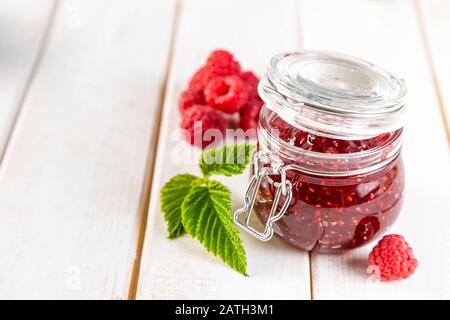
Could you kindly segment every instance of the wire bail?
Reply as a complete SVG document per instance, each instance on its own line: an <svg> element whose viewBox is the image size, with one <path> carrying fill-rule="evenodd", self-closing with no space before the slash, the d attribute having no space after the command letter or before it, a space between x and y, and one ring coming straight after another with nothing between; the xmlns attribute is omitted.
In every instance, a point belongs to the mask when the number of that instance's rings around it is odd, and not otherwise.
<svg viewBox="0 0 450 320"><path fill-rule="evenodd" d="M281 162L273 164L271 168L266 165L271 163L268 153L263 152L257 152L254 157L255 169L255 173L252 177L246 189L244 207L237 210L234 214L234 220L237 225L249 234L262 241L267 241L271 239L274 233L273 224L277 221L285 214L292 198L292 186L290 181L286 179L286 171ZM261 184L264 180L274 186L276 190L271 209L266 223L262 232L254 228L250 223L257 197ZM281 176L281 182L275 182L269 175L277 174ZM285 197L284 203L278 213L277 210L281 195Z"/></svg>

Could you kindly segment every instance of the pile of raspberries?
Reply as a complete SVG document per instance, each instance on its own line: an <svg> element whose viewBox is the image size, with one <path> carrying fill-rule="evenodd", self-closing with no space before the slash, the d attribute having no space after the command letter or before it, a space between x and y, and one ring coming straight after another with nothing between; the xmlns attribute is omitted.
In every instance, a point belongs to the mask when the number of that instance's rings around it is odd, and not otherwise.
<svg viewBox="0 0 450 320"><path fill-rule="evenodd" d="M179 99L179 109L182 116L181 128L186 130L186 138L192 144L204 148L211 143L203 138L205 132L210 129L216 129L224 134L226 129L235 129L240 128L244 130L256 129L260 110L263 103L257 92L259 79L252 71L242 71L240 64L236 61L231 53L225 50L215 50L209 56L205 65L196 71L190 81L187 89L183 91ZM201 141L194 141L194 126L195 122L201 122Z"/></svg>

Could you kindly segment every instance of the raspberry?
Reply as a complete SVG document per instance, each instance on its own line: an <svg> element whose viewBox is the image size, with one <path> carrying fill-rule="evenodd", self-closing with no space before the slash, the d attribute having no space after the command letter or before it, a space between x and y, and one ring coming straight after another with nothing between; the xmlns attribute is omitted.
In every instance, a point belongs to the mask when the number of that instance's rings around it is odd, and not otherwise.
<svg viewBox="0 0 450 320"><path fill-rule="evenodd" d="M253 72L249 71L245 71L240 74L241 79L244 81L247 87L247 91L249 95L249 97L259 98L258 91L257 92L258 87L259 79Z"/></svg>
<svg viewBox="0 0 450 320"><path fill-rule="evenodd" d="M233 113L239 111L244 105L247 102L248 96L245 84L238 76L227 76L210 80L206 86L204 92L206 101L210 106L227 113Z"/></svg>
<svg viewBox="0 0 450 320"><path fill-rule="evenodd" d="M263 104L263 101L259 98L250 98L244 106L240 111L241 115L245 115L250 116L254 118L258 118L261 109Z"/></svg>
<svg viewBox="0 0 450 320"><path fill-rule="evenodd" d="M259 79L253 72L249 71L245 71L240 74L241 79L243 80L246 85L249 98L246 104L240 112L240 127L245 130L257 128L260 110L263 104L263 102L259 96L257 91Z"/></svg>
<svg viewBox="0 0 450 320"><path fill-rule="evenodd" d="M374 272L374 269L379 270L380 279L386 281L403 279L408 277L413 274L418 265L418 261L414 257L412 249L401 235L392 234L383 237L373 249L369 255L369 262L368 260L369 267L368 272L370 271Z"/></svg>
<svg viewBox="0 0 450 320"><path fill-rule="evenodd" d="M239 62L236 61L231 53L225 50L215 50L209 55L206 66L210 69L221 70L228 74L222 74L225 75L231 75L238 74L242 71Z"/></svg>
<svg viewBox="0 0 450 320"><path fill-rule="evenodd" d="M232 54L227 51L223 50L217 50L212 52L209 56L207 61L205 65L199 69L195 73L192 77L189 83L189 88L194 89L198 89L203 90L208 82L213 79L218 77L222 77L240 74L241 70L240 64L234 59Z"/></svg>
<svg viewBox="0 0 450 320"><path fill-rule="evenodd" d="M187 89L180 95L179 102L179 109L182 114L188 109L194 105L197 104L205 104L205 99L203 93L203 91L198 89Z"/></svg>
<svg viewBox="0 0 450 320"><path fill-rule="evenodd" d="M194 74L189 83L189 89L194 90L204 90L206 85L212 80L219 77L235 75L239 73L227 67L216 66L210 67L212 66L203 66Z"/></svg>
<svg viewBox="0 0 450 320"><path fill-rule="evenodd" d="M208 57L207 62L208 63L221 63L228 64L234 61L233 53L232 55L228 50L218 49L213 51L212 51Z"/></svg>
<svg viewBox="0 0 450 320"><path fill-rule="evenodd" d="M203 66L195 72L190 81L188 86L190 90L203 90L207 80L208 81L209 81L208 76L209 78L207 67Z"/></svg>
<svg viewBox="0 0 450 320"><path fill-rule="evenodd" d="M263 101L258 97L254 97L249 99L240 112L240 127L245 130L252 129L256 129L258 124L259 116L260 111L263 104Z"/></svg>
<svg viewBox="0 0 450 320"><path fill-rule="evenodd" d="M243 115L242 116L241 114L239 127L245 130L253 129L256 130L258 125L258 123L257 118L249 116Z"/></svg>
<svg viewBox="0 0 450 320"><path fill-rule="evenodd" d="M226 121L220 112L206 105L196 105L198 104L192 106L183 113L182 117L181 128L186 130L185 133L185 138L192 144L204 148L210 144L211 142L205 140L205 132L210 129L218 129L221 133L225 132L226 126ZM213 142L216 143L218 138L211 132L215 140ZM196 130L200 130L201 127L201 132L196 132ZM201 126L196 129L200 124Z"/></svg>
<svg viewBox="0 0 450 320"><path fill-rule="evenodd" d="M203 90L209 81L218 77L222 77L232 75L238 75L241 71L240 64L234 60L233 56L228 52L224 50L217 50L212 52L208 58L206 65L197 70L191 79L189 83L189 89L198 89Z"/></svg>

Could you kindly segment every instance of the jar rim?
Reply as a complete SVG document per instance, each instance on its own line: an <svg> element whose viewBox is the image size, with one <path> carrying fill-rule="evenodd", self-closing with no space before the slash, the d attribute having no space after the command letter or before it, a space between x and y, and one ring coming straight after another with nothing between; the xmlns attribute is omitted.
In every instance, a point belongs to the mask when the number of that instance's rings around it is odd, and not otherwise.
<svg viewBox="0 0 450 320"><path fill-rule="evenodd" d="M371 136L382 133L394 131L402 127L402 116L405 110L405 100L407 91L404 80L376 65L361 59L351 56L333 52L314 50L303 50L303 51L283 53L274 56L271 60L268 70L258 86L259 94L269 108L280 115L284 120L292 125L305 127L312 130L339 135L353 135L358 137Z"/></svg>

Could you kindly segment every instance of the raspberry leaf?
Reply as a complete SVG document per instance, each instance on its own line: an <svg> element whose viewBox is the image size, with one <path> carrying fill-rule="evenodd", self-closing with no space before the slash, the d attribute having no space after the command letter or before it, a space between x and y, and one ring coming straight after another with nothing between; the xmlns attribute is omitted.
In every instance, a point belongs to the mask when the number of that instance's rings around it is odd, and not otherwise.
<svg viewBox="0 0 450 320"><path fill-rule="evenodd" d="M191 191L193 182L201 180L200 178L189 174L181 174L173 177L170 181L165 184L161 190L160 196L161 202L161 209L164 214L164 218L167 223L168 233L169 239L174 239L184 234L185 232L182 222L181 206L185 198L189 193Z"/></svg>
<svg viewBox="0 0 450 320"><path fill-rule="evenodd" d="M216 181L211 181L204 185L194 185L182 205L182 219L185 229L190 235L199 240L208 251L221 258L229 266L242 274L247 275L246 266L247 266L246 253L238 232L234 225L233 219L231 213L231 193L225 186Z"/></svg>
<svg viewBox="0 0 450 320"><path fill-rule="evenodd" d="M209 176L215 174L230 176L242 174L250 162L256 149L255 145L249 144L233 144L229 145L225 145L221 147L204 151L201 156L199 165L202 172L205 176Z"/></svg>

